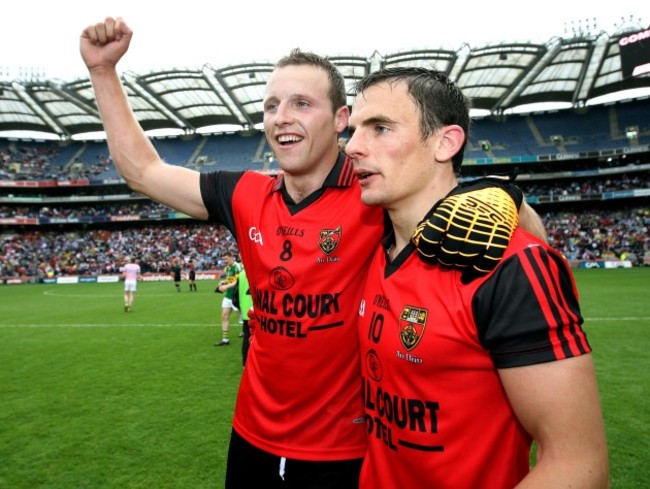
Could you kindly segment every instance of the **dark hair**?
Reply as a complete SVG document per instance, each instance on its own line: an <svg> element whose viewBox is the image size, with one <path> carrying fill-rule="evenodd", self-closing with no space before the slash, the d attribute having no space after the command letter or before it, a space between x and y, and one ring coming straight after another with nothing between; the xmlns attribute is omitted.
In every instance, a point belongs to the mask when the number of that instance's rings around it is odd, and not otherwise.
<svg viewBox="0 0 650 489"><path fill-rule="evenodd" d="M322 69L327 73L330 84L329 96L332 106L333 113L340 108L347 105L347 99L344 78L336 67L329 59L313 53L307 52L303 52L297 48L291 51L289 55L282 58L276 63L275 68L280 68L289 66L304 65L317 67Z"/></svg>
<svg viewBox="0 0 650 489"><path fill-rule="evenodd" d="M420 126L423 140L430 137L435 131L449 125L458 125L465 131L465 140L459 151L452 157L453 171L458 171L463 161L464 151L469 135L471 101L465 96L457 85L445 74L439 71L416 67L399 67L382 69L367 75L356 84L355 91L357 95L372 86L382 82L393 84L404 81L407 85L408 91L419 109L421 116Z"/></svg>

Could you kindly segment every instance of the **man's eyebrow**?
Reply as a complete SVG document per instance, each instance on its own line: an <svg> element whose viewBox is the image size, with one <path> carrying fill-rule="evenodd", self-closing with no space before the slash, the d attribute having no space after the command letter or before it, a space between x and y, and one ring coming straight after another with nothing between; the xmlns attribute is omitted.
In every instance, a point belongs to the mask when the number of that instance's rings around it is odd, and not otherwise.
<svg viewBox="0 0 650 489"><path fill-rule="evenodd" d="M311 100L315 98L315 96L304 93L299 93L291 93L284 97L287 100L293 101L298 100ZM262 100L263 102L270 101L278 101L284 98L276 95L271 95Z"/></svg>
<svg viewBox="0 0 650 489"><path fill-rule="evenodd" d="M350 126L350 130L354 130L357 126L368 126L377 124L381 124L394 123L395 121L389 117L377 115L378 116L373 116L365 119L356 124Z"/></svg>
<svg viewBox="0 0 650 489"><path fill-rule="evenodd" d="M292 92L287 98L287 99L292 100L298 100L303 99L310 100L315 98L314 96L306 93L296 92Z"/></svg>
<svg viewBox="0 0 650 489"><path fill-rule="evenodd" d="M365 125L369 125L381 123L391 123L395 122L394 120L386 116L377 115L364 120L363 123Z"/></svg>

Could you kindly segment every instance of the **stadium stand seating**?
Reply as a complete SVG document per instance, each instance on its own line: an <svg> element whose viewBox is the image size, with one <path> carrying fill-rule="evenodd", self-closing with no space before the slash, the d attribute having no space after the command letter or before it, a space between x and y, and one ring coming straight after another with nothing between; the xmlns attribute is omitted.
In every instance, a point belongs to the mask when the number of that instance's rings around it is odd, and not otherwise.
<svg viewBox="0 0 650 489"><path fill-rule="evenodd" d="M165 161L173 165L186 166L191 162L201 142L199 138L195 137L189 140L181 137L182 138L152 138L152 142L157 151L164 156Z"/></svg>
<svg viewBox="0 0 650 489"><path fill-rule="evenodd" d="M518 181L532 206L544 217L551 243L569 258L577 260L629 257L637 264L650 264L650 125L646 114L650 112L650 100L645 99L583 109L481 118L473 122L461 176L465 179L495 173L519 173ZM225 229L194 221L129 190L110 161L107 145L102 141L58 141L50 142L0 139L0 277L23 275L42 277L46 269L55 274L106 273L118 258L146 242L148 251L143 257L149 270L163 269L173 257L191 259L205 269L213 266L224 249L236 250L236 244ZM167 162L203 171L224 170L278 170L277 162L270 158L270 150L262 131L247 135L239 133L152 138L153 144ZM102 240L114 246L110 254L103 248Z"/></svg>
<svg viewBox="0 0 650 489"><path fill-rule="evenodd" d="M199 157L203 156L207 160L202 171L211 170L231 170L260 169L263 162L263 158L265 143L265 138L263 133L258 133L248 136L236 134L230 134L208 137L204 145L201 149Z"/></svg>

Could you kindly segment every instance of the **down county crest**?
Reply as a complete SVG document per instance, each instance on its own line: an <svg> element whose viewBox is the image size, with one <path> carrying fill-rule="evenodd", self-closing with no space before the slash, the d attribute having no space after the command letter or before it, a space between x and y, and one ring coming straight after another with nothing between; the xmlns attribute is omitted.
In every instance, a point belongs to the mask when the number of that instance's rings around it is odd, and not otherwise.
<svg viewBox="0 0 650 489"><path fill-rule="evenodd" d="M422 337L426 325L427 315L427 310L411 306L405 306L399 318L399 332L400 340L405 349L409 351L416 347Z"/></svg>
<svg viewBox="0 0 650 489"><path fill-rule="evenodd" d="M330 255L338 246L341 240L342 229L340 225L337 229L321 229L319 243L318 242L319 247L326 255Z"/></svg>

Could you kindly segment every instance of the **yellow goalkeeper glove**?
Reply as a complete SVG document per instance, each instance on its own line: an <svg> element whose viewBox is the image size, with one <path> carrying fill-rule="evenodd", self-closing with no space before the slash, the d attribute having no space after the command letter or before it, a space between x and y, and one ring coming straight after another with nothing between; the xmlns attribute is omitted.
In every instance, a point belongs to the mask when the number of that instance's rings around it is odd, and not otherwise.
<svg viewBox="0 0 650 489"><path fill-rule="evenodd" d="M496 177L487 177L457 187L441 200L419 224L412 237L412 241L415 245L423 261L461 268L465 270L464 279L490 272L500 261L518 223L518 210L523 200L523 192L509 180Z"/></svg>

